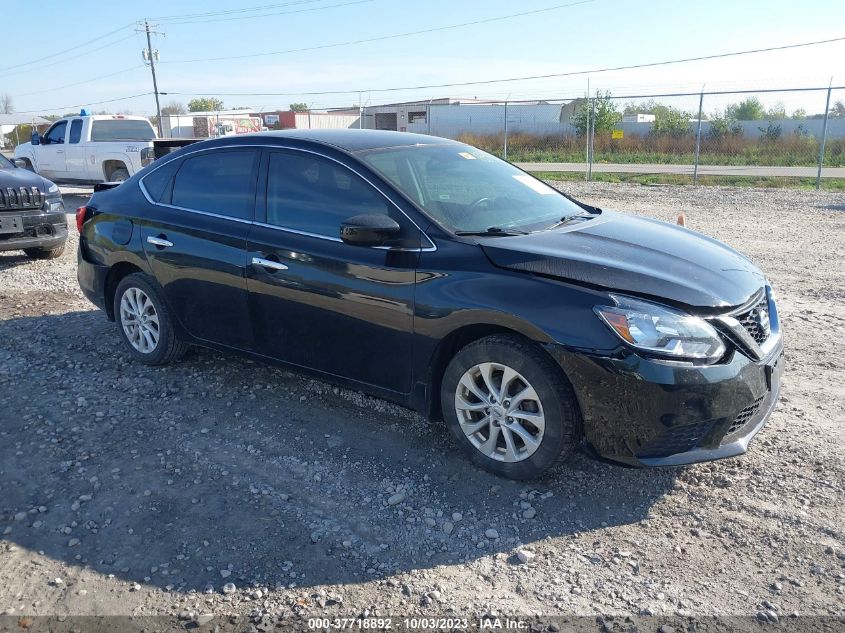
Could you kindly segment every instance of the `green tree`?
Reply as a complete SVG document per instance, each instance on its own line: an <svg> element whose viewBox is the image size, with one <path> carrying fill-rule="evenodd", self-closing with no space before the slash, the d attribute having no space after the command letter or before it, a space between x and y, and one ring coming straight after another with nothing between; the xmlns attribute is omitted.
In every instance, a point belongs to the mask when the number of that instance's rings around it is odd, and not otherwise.
<svg viewBox="0 0 845 633"><path fill-rule="evenodd" d="M686 135L691 132L690 120L693 116L689 113L678 109L663 107L655 113L655 121L652 126L650 133L655 136L662 136L681 137Z"/></svg>
<svg viewBox="0 0 845 633"><path fill-rule="evenodd" d="M298 102L290 104L290 111L295 112L307 112L309 109L308 104L303 102Z"/></svg>
<svg viewBox="0 0 845 633"><path fill-rule="evenodd" d="M710 118L710 126L707 135L711 138L717 139L729 136L739 136L743 134L743 127L736 119L730 118L727 114L723 115L719 112L715 112Z"/></svg>
<svg viewBox="0 0 845 633"><path fill-rule="evenodd" d="M186 114L188 111L183 103L175 101L171 101L162 107L161 110L162 115L179 115Z"/></svg>
<svg viewBox="0 0 845 633"><path fill-rule="evenodd" d="M845 118L845 101L839 100L834 103L834 105L830 108L829 117Z"/></svg>
<svg viewBox="0 0 845 633"><path fill-rule="evenodd" d="M190 112L215 111L224 110L224 105L222 100L212 97L204 97L202 98L195 98L188 102L188 108Z"/></svg>
<svg viewBox="0 0 845 633"><path fill-rule="evenodd" d="M767 127L757 127L761 134L761 139L764 141L775 141L781 137L782 133L782 126L771 121L769 121Z"/></svg>
<svg viewBox="0 0 845 633"><path fill-rule="evenodd" d="M591 122L596 132L608 132L616 126L621 119L617 104L613 101L610 92L602 93L598 90L594 100L587 99L577 109L573 117L573 123L576 128L577 134L582 136L590 132ZM594 111L594 118L591 120Z"/></svg>
<svg viewBox="0 0 845 633"><path fill-rule="evenodd" d="M766 113L765 109L757 97L750 97L737 104L732 104L727 107L725 113L726 117L737 121L760 120L766 118Z"/></svg>
<svg viewBox="0 0 845 633"><path fill-rule="evenodd" d="M777 103L766 111L766 118L770 120L782 120L787 118L786 111L784 105L782 101L778 101Z"/></svg>
<svg viewBox="0 0 845 633"><path fill-rule="evenodd" d="M790 118L796 120L802 120L807 118L807 111L803 108L798 108L793 111Z"/></svg>

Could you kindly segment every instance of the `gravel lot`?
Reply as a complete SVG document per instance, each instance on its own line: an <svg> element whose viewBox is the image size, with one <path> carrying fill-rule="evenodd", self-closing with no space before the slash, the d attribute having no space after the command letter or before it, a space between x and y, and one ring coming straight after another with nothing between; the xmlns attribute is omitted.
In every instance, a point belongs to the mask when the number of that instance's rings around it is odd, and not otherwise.
<svg viewBox="0 0 845 633"><path fill-rule="evenodd" d="M264 625L298 614L349 617L364 614L474 616L492 612L524 616L585 615L596 630L621 630L627 616L654 616L646 630L691 628L689 616L732 615L784 623L797 614L845 622L845 402L843 340L845 333L845 196L807 191L635 186L586 183L565 186L590 203L671 220L683 209L691 227L728 242L753 258L768 273L778 292L788 342L782 402L746 456L717 463L655 471L627 469L576 456L572 464L529 486L499 479L475 469L454 451L443 427L380 400L235 357L198 349L174 367L150 368L127 361L113 324L83 299L75 283L75 231L61 260L33 262L16 253L0 254L0 615L168 615L186 622L204 615L238 616L241 623ZM81 198L67 195L65 204L73 209Z"/></svg>

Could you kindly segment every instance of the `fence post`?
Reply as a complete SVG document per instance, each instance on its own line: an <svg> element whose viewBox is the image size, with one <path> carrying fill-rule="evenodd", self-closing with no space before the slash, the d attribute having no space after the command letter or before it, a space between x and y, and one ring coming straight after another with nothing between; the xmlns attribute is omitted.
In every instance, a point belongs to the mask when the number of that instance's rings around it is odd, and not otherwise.
<svg viewBox="0 0 845 633"><path fill-rule="evenodd" d="M704 93L702 89L700 97L696 138L695 158L694 169L694 185L697 185L698 170L700 157L700 149L702 128L703 102Z"/></svg>
<svg viewBox="0 0 845 633"><path fill-rule="evenodd" d="M506 100L504 103L504 137L503 156L504 160L508 160L508 103Z"/></svg>
<svg viewBox="0 0 845 633"><path fill-rule="evenodd" d="M359 101L358 107L359 111L359 129L362 129L363 127L364 108L362 102L362 92L359 91L358 95L359 97L358 101ZM309 125L310 128L310 122Z"/></svg>
<svg viewBox="0 0 845 633"><path fill-rule="evenodd" d="M587 181L591 181L592 173L592 168L594 152L595 124L595 108L596 106L595 99L591 99L589 135L588 146L588 158Z"/></svg>
<svg viewBox="0 0 845 633"><path fill-rule="evenodd" d="M823 124L822 137L820 147L818 162L818 167L816 183L816 190L820 189L822 169L823 168L828 120L832 85L832 78L827 93L825 111Z"/></svg>
<svg viewBox="0 0 845 633"><path fill-rule="evenodd" d="M431 136L431 100L427 105L426 119L427 123L427 134Z"/></svg>

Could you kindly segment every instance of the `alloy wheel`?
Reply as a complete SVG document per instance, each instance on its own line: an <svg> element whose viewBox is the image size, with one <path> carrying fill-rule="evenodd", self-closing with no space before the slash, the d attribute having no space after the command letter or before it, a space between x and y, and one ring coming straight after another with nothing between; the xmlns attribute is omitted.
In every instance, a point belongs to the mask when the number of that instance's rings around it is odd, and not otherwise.
<svg viewBox="0 0 845 633"><path fill-rule="evenodd" d="M120 304L120 317L123 330L130 344L139 352L145 354L152 353L158 345L160 334L160 328L158 314L152 301L144 291L136 287L129 287L123 294Z"/></svg>
<svg viewBox="0 0 845 633"><path fill-rule="evenodd" d="M509 366L500 363L484 362L473 366L465 372L458 383L455 395L455 408L461 429L467 438L478 450L491 459L504 462L518 462L527 459L540 447L545 429L545 419L542 404L537 393L525 377Z"/></svg>

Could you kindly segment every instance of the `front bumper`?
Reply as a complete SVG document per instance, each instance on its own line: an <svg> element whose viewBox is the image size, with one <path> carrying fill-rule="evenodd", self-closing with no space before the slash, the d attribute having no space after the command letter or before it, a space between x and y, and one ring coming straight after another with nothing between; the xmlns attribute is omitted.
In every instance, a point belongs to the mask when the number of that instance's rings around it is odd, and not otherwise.
<svg viewBox="0 0 845 633"><path fill-rule="evenodd" d="M46 211L46 207L41 209L4 210L3 215L21 216L23 223L23 232L17 233L0 233L0 251L20 250L34 248L49 250L59 247L66 241L68 233L67 220L64 211L58 212Z"/></svg>
<svg viewBox="0 0 845 633"><path fill-rule="evenodd" d="M574 353L553 345L549 350L569 377L578 398L584 424L584 436L588 444L600 457L635 466L674 466L731 457L746 452L749 442L765 424L777 404L784 364L782 340L779 340L767 356L759 361L754 361L736 351L728 361L717 365L701 366L658 361L627 352L613 358Z"/></svg>

